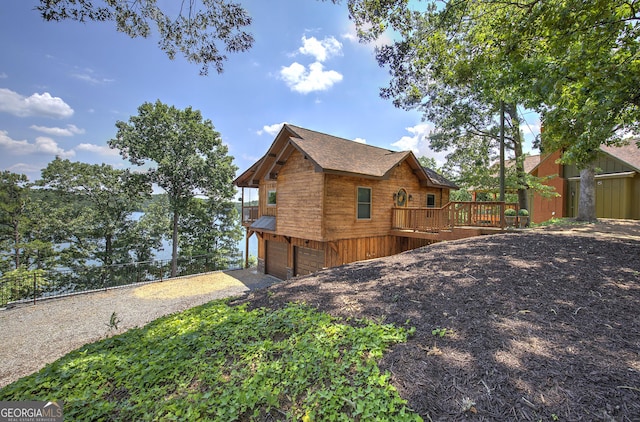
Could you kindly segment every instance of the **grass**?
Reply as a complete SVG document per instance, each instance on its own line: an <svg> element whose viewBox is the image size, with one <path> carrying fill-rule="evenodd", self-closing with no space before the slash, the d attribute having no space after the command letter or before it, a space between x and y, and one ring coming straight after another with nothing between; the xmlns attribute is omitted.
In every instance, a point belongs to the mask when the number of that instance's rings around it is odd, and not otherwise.
<svg viewBox="0 0 640 422"><path fill-rule="evenodd" d="M411 330L362 320L349 325L301 304L291 304L280 310L258 309L249 311L246 306L230 307L227 301L215 301L186 311L161 318L144 327L85 346L67 355L38 372L0 390L0 400L63 400L65 420L262 420L266 419L315 421L330 420L421 420L419 416L410 411L389 381L389 374L380 372L377 363L386 348L396 343L405 341Z"/></svg>
<svg viewBox="0 0 640 422"><path fill-rule="evenodd" d="M545 227L550 226L565 227L582 226L586 225L593 224L592 222L578 221L574 218L566 217L560 218L554 217L546 221L539 223L532 223L530 227Z"/></svg>

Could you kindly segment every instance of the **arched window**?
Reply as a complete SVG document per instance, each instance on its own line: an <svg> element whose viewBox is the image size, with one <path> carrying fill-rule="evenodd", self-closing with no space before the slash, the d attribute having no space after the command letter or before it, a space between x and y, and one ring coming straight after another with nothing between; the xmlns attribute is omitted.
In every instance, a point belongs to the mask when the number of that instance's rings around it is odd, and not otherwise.
<svg viewBox="0 0 640 422"><path fill-rule="evenodd" d="M408 196L406 191L403 187L396 193L395 197L397 207L405 207L407 204Z"/></svg>

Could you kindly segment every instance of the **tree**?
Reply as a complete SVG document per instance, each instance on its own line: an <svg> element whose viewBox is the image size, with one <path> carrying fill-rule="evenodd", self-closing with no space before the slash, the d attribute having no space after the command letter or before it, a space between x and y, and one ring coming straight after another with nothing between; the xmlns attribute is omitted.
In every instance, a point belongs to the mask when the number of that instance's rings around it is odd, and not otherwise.
<svg viewBox="0 0 640 422"><path fill-rule="evenodd" d="M143 207L143 213L138 222L137 229L129 243L136 256L136 261L148 261L152 259L150 247L156 250L162 248L162 239L167 238L171 239L171 216L168 199L166 194L156 194L148 204Z"/></svg>
<svg viewBox="0 0 640 422"><path fill-rule="evenodd" d="M425 12L411 11L405 0L350 0L350 10L360 27L369 26L370 30L363 32L365 38L375 36L390 26L399 31L403 37L412 29L408 23L417 24L423 17L427 28L442 23L456 32L446 31L438 38L446 46L451 44L450 55L464 57L450 72L450 63L445 62L445 73L462 74L460 70L488 69L474 75L483 85L507 97L506 103L521 103L540 112L544 121L543 148L564 150L562 161L581 167L581 196L578 220L595 220L594 170L593 162L601 145L622 143L624 135L637 134L640 120L640 59L638 55L640 45L639 4L637 0L629 1L533 0L518 2L499 0L474 1L470 0L447 1L438 7L432 0ZM471 49L460 49L454 35L461 36ZM473 53L474 61L467 60L469 51ZM430 72L416 67L415 72Z"/></svg>
<svg viewBox="0 0 640 422"><path fill-rule="evenodd" d="M184 0L177 6L173 17L170 5L158 6L157 0L130 1L126 0L107 0L103 2L88 0L41 0L37 9L45 21L75 20L80 22L91 21L114 21L117 30L131 37L149 37L153 24L160 37L159 46L172 60L179 51L189 62L202 64L201 74L207 74L210 66L214 66L219 74L223 71L223 63L226 59L225 52L242 52L251 48L254 40L252 35L243 29L253 22L248 13L238 4L228 0L205 0L201 2L190 0L185 7Z"/></svg>
<svg viewBox="0 0 640 422"><path fill-rule="evenodd" d="M531 102L542 114L545 129L542 135L543 146L551 150L564 149L563 162L576 165L580 170L580 197L577 220L589 221L596 220L595 197L595 162L601 145L616 145L626 142L625 137L638 133L640 118L640 37L638 1L605 1L583 2L575 0L563 2L556 0L543 5L529 4L520 17L521 25L527 36L538 39L534 56L521 58L518 68L527 70L533 82Z"/></svg>
<svg viewBox="0 0 640 422"><path fill-rule="evenodd" d="M46 192L51 193L57 203L56 214L52 214L50 218L58 221L57 239L59 243L69 243L66 254L68 260L77 261L83 264L88 260L96 260L107 266L116 263L128 262L130 249L127 241L136 224L131 218L132 213L138 209L145 198L151 194L151 186L143 174L133 174L127 170L117 170L106 164L90 164L63 160L57 157L42 170L41 180L36 183Z"/></svg>
<svg viewBox="0 0 640 422"><path fill-rule="evenodd" d="M377 50L377 58L380 65L389 67L392 79L388 87L381 90L381 97L393 100L397 107L421 110L425 119L433 122L436 128L430 137L431 148L437 151L452 151L448 157L452 163L463 165L459 170L459 181L465 180L475 187L483 186L496 176L488 173L491 158L496 155L499 147L499 112L503 103L506 114L506 146L515 156L515 183L521 208L528 208L526 174L524 170L523 139L520 129L520 119L517 106L519 100L512 96L494 75L500 72L500 65L493 59L495 52L478 49L476 38L467 36L475 24L470 18L469 9L456 7L456 2L447 3L440 9L432 2L425 12L412 11L408 2L390 0L385 2L353 1L349 3L351 13L360 29L361 39L372 40L389 26L400 34L400 39Z"/></svg>
<svg viewBox="0 0 640 422"><path fill-rule="evenodd" d="M22 265L26 268L41 270L54 267L57 255L58 255L54 244L55 234L59 231L55 225L56 220L53 217L59 212L56 208L56 201L51 201L46 191L32 187L29 193L29 200L27 204L25 215L26 219L23 227L22 258Z"/></svg>
<svg viewBox="0 0 640 422"><path fill-rule="evenodd" d="M242 237L242 233L236 208L230 198L220 201L199 198L195 198L190 202L189 211L184 220L184 229L181 233L181 244L185 245L184 252L188 255L206 255L212 261L213 269L226 269L238 263L236 259L239 255L237 244Z"/></svg>
<svg viewBox="0 0 640 422"><path fill-rule="evenodd" d="M13 269L18 269L21 264L22 239L25 223L26 225L26 208L29 198L29 191L30 187L26 175L13 173L9 171L3 171L0 175L0 244L11 245L6 248L12 250L12 257ZM4 246L1 250L6 250Z"/></svg>
<svg viewBox="0 0 640 422"><path fill-rule="evenodd" d="M45 21L72 20L82 22L90 21L115 22L117 30L131 37L149 37L154 25L160 38L159 46L172 60L179 51L190 62L202 65L201 74L206 75L210 66L214 66L219 74L223 72L223 62L227 59L225 52L245 52L253 46L254 37L245 30L252 22L251 16L239 3L228 0L194 0L175 2L167 2L159 7L158 0L41 0L37 9ZM335 3L340 0L331 0Z"/></svg>
<svg viewBox="0 0 640 422"><path fill-rule="evenodd" d="M228 148L222 144L220 134L216 132L210 119L204 120L200 112L189 107L183 110L163 104L159 100L154 103L145 103L138 108L138 115L130 117L129 122L117 121L116 126L118 130L115 138L109 141L110 147L119 149L122 156L133 164L154 166L148 170L149 179L163 189L167 194L172 215L171 223L172 233L172 264L171 275L176 276L181 218L188 212L192 200L198 195L206 196L210 201L219 202L232 199L234 193L232 181L237 169L232 163L233 158L228 155Z"/></svg>

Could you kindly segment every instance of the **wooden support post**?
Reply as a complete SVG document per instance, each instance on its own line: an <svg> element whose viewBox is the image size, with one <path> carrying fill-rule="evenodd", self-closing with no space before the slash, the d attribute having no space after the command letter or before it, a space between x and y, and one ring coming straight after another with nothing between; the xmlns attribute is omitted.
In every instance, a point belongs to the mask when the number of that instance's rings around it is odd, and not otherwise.
<svg viewBox="0 0 640 422"><path fill-rule="evenodd" d="M249 266L249 243L250 231L248 227L246 228L245 239L245 268L248 268Z"/></svg>

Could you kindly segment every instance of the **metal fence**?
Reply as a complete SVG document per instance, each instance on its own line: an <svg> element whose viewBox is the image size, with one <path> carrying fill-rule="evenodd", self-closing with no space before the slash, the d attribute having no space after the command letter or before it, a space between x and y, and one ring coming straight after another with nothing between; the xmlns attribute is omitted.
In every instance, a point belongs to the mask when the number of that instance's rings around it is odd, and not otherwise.
<svg viewBox="0 0 640 422"><path fill-rule="evenodd" d="M0 308L9 304L33 301L49 298L67 296L80 293L164 280L170 278L171 270L171 260L154 260L150 261L103 266L89 266L71 270L39 270L20 275L0 275ZM207 255L179 257L177 261L177 276L184 276L218 270L242 268L243 263L242 253L226 257Z"/></svg>

